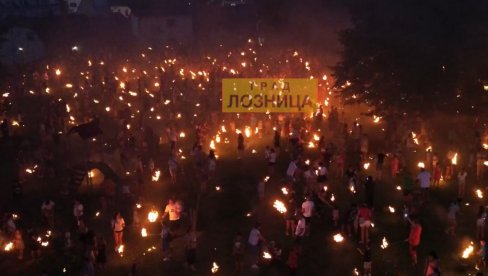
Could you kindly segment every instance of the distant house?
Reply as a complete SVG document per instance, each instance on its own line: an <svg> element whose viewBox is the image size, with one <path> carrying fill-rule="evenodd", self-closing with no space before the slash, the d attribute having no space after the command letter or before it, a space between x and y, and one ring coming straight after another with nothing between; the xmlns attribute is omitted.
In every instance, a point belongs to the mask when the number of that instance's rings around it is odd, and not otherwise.
<svg viewBox="0 0 488 276"><path fill-rule="evenodd" d="M132 31L133 35L145 42L151 44L176 43L189 44L193 39L194 34L193 29L193 18L189 2L180 0L174 1L163 1L150 5L137 5L129 6L130 10L125 12L131 12L131 17Z"/></svg>
<svg viewBox="0 0 488 276"><path fill-rule="evenodd" d="M54 15L59 15L63 12L64 2L57 0L0 0L0 19L12 18L19 17L25 17L29 18L36 17L44 17Z"/></svg>
<svg viewBox="0 0 488 276"><path fill-rule="evenodd" d="M245 5L247 1L245 0L222 0L222 6L227 7L225 6L235 7L233 6Z"/></svg>
<svg viewBox="0 0 488 276"><path fill-rule="evenodd" d="M110 4L108 0L65 0L67 7L67 12L71 14L94 16L108 13Z"/></svg>
<svg viewBox="0 0 488 276"><path fill-rule="evenodd" d="M45 47L43 42L39 38L36 33L29 29L15 27L8 30L5 34L0 37L0 63L8 67L30 63L38 60L44 57L45 53Z"/></svg>

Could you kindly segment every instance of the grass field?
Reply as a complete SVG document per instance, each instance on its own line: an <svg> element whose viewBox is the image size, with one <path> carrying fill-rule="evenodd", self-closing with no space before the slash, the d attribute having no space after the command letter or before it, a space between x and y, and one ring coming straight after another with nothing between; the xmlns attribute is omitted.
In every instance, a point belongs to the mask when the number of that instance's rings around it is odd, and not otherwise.
<svg viewBox="0 0 488 276"><path fill-rule="evenodd" d="M212 262L218 263L219 271L214 275L234 275L233 259L231 255L232 242L236 232L241 232L245 241L254 222L259 221L263 224L262 233L267 240L274 240L283 248L285 261L293 240L284 234L284 218L271 206L274 199L283 199L280 190L283 185L284 174L289 161L289 153L282 148L275 173L267 184L265 201L259 202L257 198L256 185L266 175L267 169L263 156L264 145L272 143L269 136L259 141L253 139L248 145L245 156L238 160L233 140L230 144L219 144L217 150L219 155L216 181L202 194L197 225L198 236L197 259L197 272L191 272L184 264L184 239L178 238L173 241L174 255L171 261L163 262L160 250L160 223L145 224L151 236L144 238L139 235L140 229L129 225L125 232L125 252L123 257L108 250L108 265L96 275L129 275L133 263L137 263L139 275L211 275ZM433 191L432 201L423 209L420 218L423 228L422 242L419 251L419 265L412 267L409 260L407 243L402 242L408 235L408 226L402 221L402 193L396 190L396 180L388 178L376 184L374 219L375 226L372 230L373 275L422 275L424 262L430 250L435 250L439 256L443 275L466 275L474 273L476 256L466 260L461 259L461 252L470 240L474 242L475 218L478 207L484 200L475 197L472 177L468 176L468 198L462 204L458 230L454 238L443 233L447 223L447 210L449 203L456 195L455 183L443 183L439 189ZM61 233L72 228L72 201L74 197L60 194L61 181L43 182L32 177L25 185L23 201L18 212L20 219L17 224L23 229L37 228L40 224L40 205L45 198L52 198L56 203L56 224L55 235L50 246L42 249L42 257L33 261L27 253L25 260L19 261L10 253L0 252L0 268L3 275L37 275L45 269L51 275L78 275L82 264L79 245L70 251L64 251ZM303 242L304 251L300 263L299 275L354 275L354 268L360 270L362 266L361 256L356 249L358 245L356 237L348 238L342 243L335 243L331 237L339 230L333 228L330 217L315 218L310 237L305 238ZM180 176L176 187L170 184L166 171L165 153L157 163L164 172L160 181L147 183L144 197L142 218L151 206L162 209L170 195L175 195L189 207L195 207L199 184L189 159L184 161L184 174ZM85 205L85 214L88 226L108 241L108 249L113 247L109 215L94 216L100 207L95 190L78 196ZM342 212L352 202L362 202L364 193L361 188L354 196L347 189L343 179L332 178L328 189L335 194L337 204ZM264 264L259 272L251 271L247 262L244 275L287 275L285 267ZM19 204L13 202L11 188L7 180L1 189L3 199L0 205L3 212L15 210ZM134 202L118 200L115 204L128 216ZM419 153L411 152L406 156L413 168L419 158ZM306 149L305 158L313 159L318 157L317 149ZM384 250L380 248L382 237L387 237L390 246ZM11 161L5 144L3 148L4 164ZM8 166L2 164L2 175L8 175ZM393 215L386 209L391 205L397 209ZM380 143L372 140L373 153ZM218 191L214 189L215 184L222 188ZM374 173L373 165L367 173ZM256 149L256 154L251 154L251 149ZM157 250L146 251L153 246ZM184 149L190 145L181 145Z"/></svg>

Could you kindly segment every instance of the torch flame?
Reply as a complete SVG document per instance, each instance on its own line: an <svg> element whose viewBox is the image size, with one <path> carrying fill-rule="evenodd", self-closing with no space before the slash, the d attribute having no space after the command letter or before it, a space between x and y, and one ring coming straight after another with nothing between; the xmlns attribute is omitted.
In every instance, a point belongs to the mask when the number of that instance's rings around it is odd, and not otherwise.
<svg viewBox="0 0 488 276"><path fill-rule="evenodd" d="M458 153L455 153L451 160L451 164L453 165L457 165L458 159Z"/></svg>
<svg viewBox="0 0 488 276"><path fill-rule="evenodd" d="M280 200L275 200L274 204L273 205L274 208L279 212L283 214L283 213L287 212L287 210L283 202L279 201Z"/></svg>
<svg viewBox="0 0 488 276"><path fill-rule="evenodd" d="M381 117L374 115L373 116L373 122L377 124L378 123L380 122L381 118Z"/></svg>
<svg viewBox="0 0 488 276"><path fill-rule="evenodd" d="M478 189L475 191L478 198L482 199L483 197L483 192L479 189Z"/></svg>
<svg viewBox="0 0 488 276"><path fill-rule="evenodd" d="M158 219L159 215L159 212L155 210L151 210L148 214L148 219L150 222L154 222Z"/></svg>
<svg viewBox="0 0 488 276"><path fill-rule="evenodd" d="M386 238L385 236L382 240L381 248L384 249L386 249L388 246L389 245L386 239Z"/></svg>
<svg viewBox="0 0 488 276"><path fill-rule="evenodd" d="M412 131L411 134L412 134L412 138L415 144L418 145L419 145L419 143L418 138L416 133Z"/></svg>
<svg viewBox="0 0 488 276"><path fill-rule="evenodd" d="M117 247L117 252L122 256L124 252L124 245L119 245L118 249Z"/></svg>
<svg viewBox="0 0 488 276"><path fill-rule="evenodd" d="M245 135L248 139L251 135L251 131L250 127L246 126L245 131Z"/></svg>
<svg viewBox="0 0 488 276"><path fill-rule="evenodd" d="M141 236L143 237L147 237L148 235L146 228L142 228L141 231Z"/></svg>
<svg viewBox="0 0 488 276"><path fill-rule="evenodd" d="M469 258L470 256L473 252L474 251L473 242L471 242L469 246L465 248L462 254L462 258L465 259Z"/></svg>
<svg viewBox="0 0 488 276"><path fill-rule="evenodd" d="M7 252L12 250L14 247L14 246L13 242L11 242L7 243L4 247L4 251L8 251Z"/></svg>
<svg viewBox="0 0 488 276"><path fill-rule="evenodd" d="M212 266L211 271L213 274L217 273L219 269L219 267L216 262L213 262Z"/></svg>
<svg viewBox="0 0 488 276"><path fill-rule="evenodd" d="M344 237L339 233L337 235L336 233L333 237L334 241L338 243L340 243L344 241Z"/></svg>
<svg viewBox="0 0 488 276"><path fill-rule="evenodd" d="M270 253L265 251L263 253L263 258L266 259L271 259L272 257Z"/></svg>
<svg viewBox="0 0 488 276"><path fill-rule="evenodd" d="M159 171L161 170L155 170L152 176L152 180L153 182L157 182L159 180L161 172Z"/></svg>
<svg viewBox="0 0 488 276"><path fill-rule="evenodd" d="M354 185L350 184L349 187L349 189L354 195L356 192Z"/></svg>

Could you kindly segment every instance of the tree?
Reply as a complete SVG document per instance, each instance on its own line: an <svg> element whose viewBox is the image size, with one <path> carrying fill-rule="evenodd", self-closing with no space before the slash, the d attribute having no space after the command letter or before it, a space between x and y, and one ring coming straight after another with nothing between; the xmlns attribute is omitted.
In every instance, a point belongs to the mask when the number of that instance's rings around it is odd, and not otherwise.
<svg viewBox="0 0 488 276"><path fill-rule="evenodd" d="M369 104L379 113L388 113L392 111L429 113L433 111L443 111L465 113L476 113L486 109L488 90L488 43L488 2L472 0L462 1L448 0L355 0L349 6L353 26L340 33L340 40L343 46L341 61L333 68L336 81L336 87L340 89L344 98L347 103L360 102Z"/></svg>

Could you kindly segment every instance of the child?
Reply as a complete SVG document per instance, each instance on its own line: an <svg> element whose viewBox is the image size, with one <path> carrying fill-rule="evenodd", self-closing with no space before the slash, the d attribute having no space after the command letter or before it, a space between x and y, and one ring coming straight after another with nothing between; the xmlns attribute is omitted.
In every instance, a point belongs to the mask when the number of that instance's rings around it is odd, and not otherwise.
<svg viewBox="0 0 488 276"><path fill-rule="evenodd" d="M296 275L297 273L300 255L301 255L301 248L299 244L299 243L296 242L291 249L288 257L287 264L289 270L289 274L292 276Z"/></svg>
<svg viewBox="0 0 488 276"><path fill-rule="evenodd" d="M442 171L440 166L439 165L435 165L437 166L434 166L433 175L433 186L434 188L439 187L441 176L442 178Z"/></svg>
<svg viewBox="0 0 488 276"><path fill-rule="evenodd" d="M425 273L426 276L439 276L440 274L439 264L439 260L437 255L436 252L432 251L430 253L426 264Z"/></svg>
<svg viewBox="0 0 488 276"><path fill-rule="evenodd" d="M459 205L460 199L457 200L452 202L449 208L448 215L448 226L445 232L453 236L455 235L455 232L457 224L457 219L456 221L457 216L460 212L460 208Z"/></svg>
<svg viewBox="0 0 488 276"><path fill-rule="evenodd" d="M136 228L138 228L140 225L139 211L138 208L133 208L133 223Z"/></svg>
<svg viewBox="0 0 488 276"><path fill-rule="evenodd" d="M339 215L339 210L337 206L334 206L333 210L332 211L332 218L334 227L338 227Z"/></svg>
<svg viewBox="0 0 488 276"><path fill-rule="evenodd" d="M65 233L65 242L64 240L65 249L71 249L72 245L71 235L69 231L68 231L66 232Z"/></svg>
<svg viewBox="0 0 488 276"><path fill-rule="evenodd" d="M271 241L269 244L269 248L268 248L270 253L272 257L274 262L280 262L281 260L282 250L275 241Z"/></svg>
<svg viewBox="0 0 488 276"><path fill-rule="evenodd" d="M484 236L487 213L485 208L484 206L480 206L479 209L476 224L476 234L478 239L484 239Z"/></svg>
<svg viewBox="0 0 488 276"><path fill-rule="evenodd" d="M358 248L358 250L363 257L363 275L367 276L371 276L372 267L371 254L371 248L366 243L364 251Z"/></svg>
<svg viewBox="0 0 488 276"><path fill-rule="evenodd" d="M488 258L488 245L487 245L485 240L480 240L480 248L478 252L478 254L480 257L479 264L484 268L486 267L486 263Z"/></svg>
<svg viewBox="0 0 488 276"><path fill-rule="evenodd" d="M32 259L36 259L40 257L40 245L38 241L37 240L37 236L34 234L36 233L31 233L31 238L29 246L31 254Z"/></svg>
<svg viewBox="0 0 488 276"><path fill-rule="evenodd" d="M14 247L18 252L18 256L17 256L19 260L22 260L24 256L24 252L25 246L22 236L21 232L18 230L16 230L14 234L14 242L13 240Z"/></svg>
<svg viewBox="0 0 488 276"><path fill-rule="evenodd" d="M265 181L262 180L258 182L258 186L257 187L259 200L262 201L264 199L265 191Z"/></svg>
<svg viewBox="0 0 488 276"><path fill-rule="evenodd" d="M100 237L97 243L96 250L96 263L98 267L102 269L104 268L107 261L106 250L106 241L101 237Z"/></svg>
<svg viewBox="0 0 488 276"><path fill-rule="evenodd" d="M190 226L185 237L186 241L185 254L188 267L193 271L196 271L195 265L196 261L196 254L197 238L195 230Z"/></svg>
<svg viewBox="0 0 488 276"><path fill-rule="evenodd" d="M235 275L240 275L243 269L244 249L245 249L244 244L242 240L242 235L239 233L237 233L235 238L234 241L232 253L233 257L234 255L235 267Z"/></svg>

